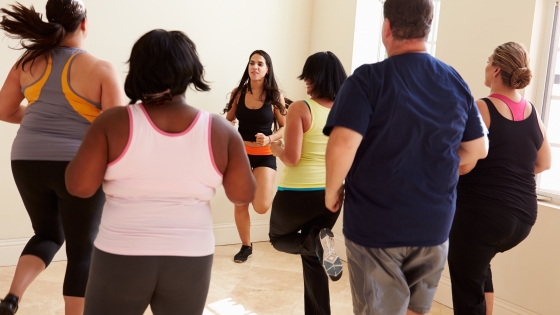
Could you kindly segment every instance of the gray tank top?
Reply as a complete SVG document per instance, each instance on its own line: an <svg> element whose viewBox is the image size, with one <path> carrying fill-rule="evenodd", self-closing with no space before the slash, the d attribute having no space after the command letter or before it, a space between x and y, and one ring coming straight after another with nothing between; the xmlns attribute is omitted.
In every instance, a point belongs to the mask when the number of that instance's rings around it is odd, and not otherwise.
<svg viewBox="0 0 560 315"><path fill-rule="evenodd" d="M11 160L29 160L68 161L72 160L76 153L90 124L101 112L101 104L82 97L73 90L70 84L70 70L75 57L85 51L79 49L67 47L60 47L53 50L47 60L47 66L41 78L29 85L22 88L23 94L29 103L12 146Z"/></svg>

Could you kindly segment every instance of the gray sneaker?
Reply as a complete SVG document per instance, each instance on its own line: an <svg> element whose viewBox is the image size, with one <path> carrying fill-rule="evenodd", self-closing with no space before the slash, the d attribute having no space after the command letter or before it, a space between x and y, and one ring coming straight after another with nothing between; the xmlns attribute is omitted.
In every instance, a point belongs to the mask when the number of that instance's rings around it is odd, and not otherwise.
<svg viewBox="0 0 560 315"><path fill-rule="evenodd" d="M327 228L322 228L317 236L316 251L319 260L323 266L327 274L332 281L336 281L340 279L342 275L343 268L342 263L339 257L335 251L335 245L334 236L331 230Z"/></svg>

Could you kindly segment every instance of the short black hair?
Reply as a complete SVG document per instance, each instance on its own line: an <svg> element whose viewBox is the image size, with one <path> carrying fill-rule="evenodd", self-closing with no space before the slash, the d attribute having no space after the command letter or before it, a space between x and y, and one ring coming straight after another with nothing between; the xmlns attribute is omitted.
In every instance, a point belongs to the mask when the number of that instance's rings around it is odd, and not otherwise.
<svg viewBox="0 0 560 315"><path fill-rule="evenodd" d="M301 74L298 78L302 80L308 79L313 85L311 93L313 97L322 98L327 98L331 100L334 100L340 88L346 79L347 75L339 59L330 50L325 52L318 52L308 57L306 61Z"/></svg>
<svg viewBox="0 0 560 315"><path fill-rule="evenodd" d="M204 69L198 57L195 44L182 31L168 31L160 29L155 29L142 36L133 46L129 61L129 72L125 81L125 92L133 104L140 100L144 100L143 95L161 93L169 89L172 95L180 95L186 92L187 87L192 83L197 91L209 91L210 87L204 79Z"/></svg>

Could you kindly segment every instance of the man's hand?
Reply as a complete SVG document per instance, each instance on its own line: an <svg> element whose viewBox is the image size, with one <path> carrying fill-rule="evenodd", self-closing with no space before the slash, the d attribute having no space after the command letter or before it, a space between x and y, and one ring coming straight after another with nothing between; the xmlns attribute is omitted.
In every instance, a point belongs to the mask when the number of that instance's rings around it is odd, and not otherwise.
<svg viewBox="0 0 560 315"><path fill-rule="evenodd" d="M344 186L342 186L337 190L339 191L326 191L325 194L325 203L327 208L332 212L336 212L340 210L342 206L344 199Z"/></svg>

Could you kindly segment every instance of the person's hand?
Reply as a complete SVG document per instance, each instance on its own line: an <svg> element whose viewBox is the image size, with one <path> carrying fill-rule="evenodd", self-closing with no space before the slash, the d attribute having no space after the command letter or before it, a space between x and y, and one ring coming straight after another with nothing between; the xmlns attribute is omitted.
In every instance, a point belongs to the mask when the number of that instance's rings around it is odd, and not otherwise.
<svg viewBox="0 0 560 315"><path fill-rule="evenodd" d="M344 187L343 185L336 191L326 191L325 194L325 203L327 208L332 212L336 212L340 210L342 206L344 199Z"/></svg>
<svg viewBox="0 0 560 315"><path fill-rule="evenodd" d="M256 139L256 144L259 146L264 146L269 145L271 141L270 136L267 136L262 133L258 133L255 135Z"/></svg>
<svg viewBox="0 0 560 315"><path fill-rule="evenodd" d="M279 156L284 147L283 141L281 139L271 143L271 150L273 155L277 157Z"/></svg>
<svg viewBox="0 0 560 315"><path fill-rule="evenodd" d="M237 119L235 119L229 122L233 125L231 126L234 126L235 127L237 123Z"/></svg>

